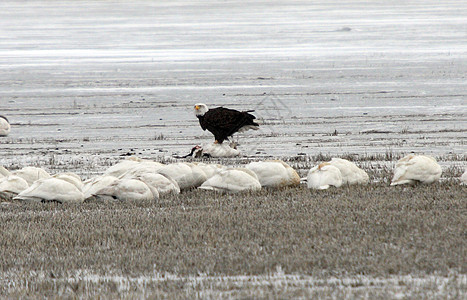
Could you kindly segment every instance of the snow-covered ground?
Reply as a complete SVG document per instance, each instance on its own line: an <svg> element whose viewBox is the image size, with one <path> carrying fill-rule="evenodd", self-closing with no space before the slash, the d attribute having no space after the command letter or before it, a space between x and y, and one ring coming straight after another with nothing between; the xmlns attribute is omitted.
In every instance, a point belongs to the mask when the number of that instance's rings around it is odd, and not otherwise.
<svg viewBox="0 0 467 300"><path fill-rule="evenodd" d="M196 294L196 298L255 298L259 296L269 298L273 296L281 298L324 298L329 299L356 298L360 299L375 298L403 299L434 298L455 298L460 299L466 296L465 289L467 278L465 274L454 273L448 276L428 275L414 275L379 277L361 275L344 277L297 275L285 275L279 265L276 272L258 276L208 276L204 274L188 276L180 276L168 273L156 273L152 276L141 276L135 277L116 275L103 276L86 271L78 271L72 274L68 278L51 280L45 272L33 272L29 275L34 283L28 286L28 279L16 280L16 274L3 274L2 279L6 290L34 289L34 286L53 286L55 296L76 295L72 287L76 286L80 297L91 298L105 294L109 295L116 294L120 297L138 298L169 297L176 295L193 298Z"/></svg>
<svg viewBox="0 0 467 300"><path fill-rule="evenodd" d="M455 155L465 156L467 135L467 3L460 1L345 1L223 1L1 1L0 6L0 114L6 115L12 124L11 135L0 139L0 165L19 167L44 155L51 161L103 158L112 159L128 152L151 158L188 153L192 146L213 140L211 133L202 131L192 111L193 103L203 102L211 106L221 105L237 109L252 109L263 124L258 132L248 132L238 136L243 154L255 157L326 153L333 155L352 153L360 155L391 152L417 152L438 156Z"/></svg>

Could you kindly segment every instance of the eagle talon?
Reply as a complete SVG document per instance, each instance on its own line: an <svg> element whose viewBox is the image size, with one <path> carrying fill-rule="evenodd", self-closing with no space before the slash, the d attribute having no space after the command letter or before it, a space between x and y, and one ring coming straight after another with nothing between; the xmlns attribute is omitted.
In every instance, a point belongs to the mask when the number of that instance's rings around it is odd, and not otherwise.
<svg viewBox="0 0 467 300"><path fill-rule="evenodd" d="M219 144L218 140L216 140L215 139L214 144Z"/></svg>

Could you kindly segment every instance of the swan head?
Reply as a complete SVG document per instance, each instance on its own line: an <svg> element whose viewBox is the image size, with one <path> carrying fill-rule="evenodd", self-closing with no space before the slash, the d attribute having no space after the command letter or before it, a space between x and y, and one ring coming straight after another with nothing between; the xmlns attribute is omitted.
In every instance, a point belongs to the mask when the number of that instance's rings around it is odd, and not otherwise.
<svg viewBox="0 0 467 300"><path fill-rule="evenodd" d="M195 116L204 116L205 113L209 110L206 104L200 103L196 103L194 107Z"/></svg>

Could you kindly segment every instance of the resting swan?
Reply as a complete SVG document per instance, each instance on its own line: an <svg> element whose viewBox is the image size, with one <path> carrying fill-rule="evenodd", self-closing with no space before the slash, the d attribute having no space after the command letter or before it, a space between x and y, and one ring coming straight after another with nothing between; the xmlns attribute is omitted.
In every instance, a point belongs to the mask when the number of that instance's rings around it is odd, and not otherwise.
<svg viewBox="0 0 467 300"><path fill-rule="evenodd" d="M85 199L86 199L94 195L100 190L111 185L113 183L119 179L115 176L103 175L102 176L98 176L90 179L84 182L83 191Z"/></svg>
<svg viewBox="0 0 467 300"><path fill-rule="evenodd" d="M144 182L148 185L156 189L159 195L170 194L168 193L176 194L180 194L180 189L178 183L174 180L161 174L155 173L144 173L135 177Z"/></svg>
<svg viewBox="0 0 467 300"><path fill-rule="evenodd" d="M270 161L252 162L245 166L254 172L257 176L260 182L263 187L275 187L298 186L300 183L300 178L296 171L292 168L286 163L280 160L272 160Z"/></svg>
<svg viewBox="0 0 467 300"><path fill-rule="evenodd" d="M34 167L23 167L25 168L11 172L14 175L21 177L27 181L29 185L32 185L36 180L43 179L51 177L51 175L44 170L40 168Z"/></svg>
<svg viewBox="0 0 467 300"><path fill-rule="evenodd" d="M432 183L436 181L441 177L442 171L440 166L433 157L424 155L416 155L410 154L400 159L399 159L394 170L394 176L390 185L413 184L419 182L426 184Z"/></svg>
<svg viewBox="0 0 467 300"><path fill-rule="evenodd" d="M11 174L7 169L0 165L0 178L6 177L10 175L11 175Z"/></svg>
<svg viewBox="0 0 467 300"><path fill-rule="evenodd" d="M341 173L342 177L342 183L351 185L356 184L367 184L369 180L368 174L362 169L358 167L352 162L345 159L337 158L333 158L329 163L339 169Z"/></svg>
<svg viewBox="0 0 467 300"><path fill-rule="evenodd" d="M331 186L340 187L342 184L342 176L340 170L336 167L332 165L328 162L324 162L319 165L312 168L310 170L307 177L307 184L308 188L317 189L327 189Z"/></svg>
<svg viewBox="0 0 467 300"><path fill-rule="evenodd" d="M1 178L0 179L0 193L1 193L5 194L4 198L6 199L10 199L25 190L29 187L28 183L22 178L18 176L14 175L9 175L9 176Z"/></svg>
<svg viewBox="0 0 467 300"><path fill-rule="evenodd" d="M132 173L133 175L137 175L136 173L140 172L141 169L145 169L144 173L148 170L155 171L164 165L160 163L148 160L144 160L137 157L132 156L108 168L104 173L104 175L113 176L118 177L126 173Z"/></svg>
<svg viewBox="0 0 467 300"><path fill-rule="evenodd" d="M99 199L104 199L127 201L151 201L159 199L159 194L157 190L151 186L147 184L141 180L134 178L136 179L121 178L123 179L118 179L109 185L95 192L93 196Z"/></svg>
<svg viewBox="0 0 467 300"><path fill-rule="evenodd" d="M261 185L257 178L256 174L250 170L245 168L237 168L233 169L229 169L222 171L205 181L198 189L212 190L222 192L229 192L233 193L247 191L258 191L261 189Z"/></svg>
<svg viewBox="0 0 467 300"><path fill-rule="evenodd" d="M64 203L79 203L84 201L84 195L80 189L75 185L75 181L64 176L62 179L52 177L38 180L33 183L30 187L17 195L13 200L22 200L42 202L53 201Z"/></svg>
<svg viewBox="0 0 467 300"><path fill-rule="evenodd" d="M158 173L173 179L178 183L180 190L198 187L208 178L202 169L194 164L188 163L178 162L180 163L175 163L164 166L158 170Z"/></svg>
<svg viewBox="0 0 467 300"><path fill-rule="evenodd" d="M195 162L191 163L193 164L201 169L206 175L207 179L208 179L215 175L221 171L222 171L228 168L224 166L219 164L208 164L200 162Z"/></svg>
<svg viewBox="0 0 467 300"><path fill-rule="evenodd" d="M82 191L83 186L83 182L82 182L80 177L76 174L71 172L67 172L65 173L61 173L53 175L52 177L64 180L69 182L73 184L77 187Z"/></svg>

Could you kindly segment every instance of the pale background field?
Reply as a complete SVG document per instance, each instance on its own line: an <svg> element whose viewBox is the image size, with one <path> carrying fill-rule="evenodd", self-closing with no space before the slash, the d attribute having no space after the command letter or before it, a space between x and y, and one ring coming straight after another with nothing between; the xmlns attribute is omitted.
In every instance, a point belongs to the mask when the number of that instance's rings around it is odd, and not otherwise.
<svg viewBox="0 0 467 300"><path fill-rule="evenodd" d="M222 105L238 109L253 109L262 123L261 130L239 135L240 149L245 157L224 162L239 165L247 159L286 158L304 175L307 169L324 157L344 155L352 158L371 172L376 191L349 193L377 199L385 192L390 169L398 157L410 152L430 154L438 158L444 170L442 186L454 195L452 218L458 218L453 230L461 234L452 240L465 246L465 190L454 182L466 166L467 114L467 4L461 1L273 1L52 1L0 1L0 114L6 115L12 123L11 135L0 139L0 164L12 169L30 165L42 166L50 172L73 171L85 178L98 174L128 153L155 160L172 161L173 154L187 154L192 146L212 141L212 135L201 130L192 111L193 104L200 101L212 106ZM316 278L316 270L287 268L277 271L272 257L266 256L261 263L269 267L252 271L248 269L211 273L206 266L200 268L205 285L193 283L197 270L177 275L177 268L153 269L159 275L152 277L132 265L126 274L119 261L115 270L110 266L109 274L119 274L116 291L128 292L136 280L149 280L151 295L163 295L156 276L169 272L173 276L166 283L172 293L181 281L195 285L191 292L213 288L213 296L219 296L218 276L265 276L265 283L251 285L241 277L228 277L233 286L245 286L247 293L235 295L291 296L295 294L273 294L286 284L304 284L309 296L369 296L357 288L362 285L372 291L368 282L383 282L370 276L384 276L385 283L377 295L400 297L436 290L432 295L448 296L439 286L448 279L447 291L466 292L465 258L432 270L422 267L409 270L367 272L371 278L357 279L358 270L336 270L339 284L332 280L333 268L322 268L324 279ZM49 278L49 270L26 269L27 276L5 266L1 278L12 283L11 293L67 293L71 291ZM94 278L100 283L107 273L98 268L99 274L85 269L89 291L77 295L93 296L98 294ZM3 206L3 218L25 214L34 217L36 209ZM430 206L434 224L441 224L449 213ZM70 284L70 278L79 278L74 264L68 274L62 273L59 282ZM315 294L319 285L338 288L336 293ZM44 288L30 289L21 284L33 280L44 283ZM207 197L202 196L189 205L211 205ZM101 217L103 207L86 207ZM145 284L139 281L135 294L144 293ZM423 283L403 277L397 275L426 278ZM452 257L467 256L461 246ZM46 206L45 215L53 214L54 206ZM327 194L312 195L311 199L328 198ZM114 290L106 285L102 294ZM430 277L438 271L445 277ZM199 197L195 192L182 197ZM266 291L268 285L280 288ZM304 283L293 276L308 279ZM27 226L19 232L28 233Z"/></svg>
<svg viewBox="0 0 467 300"><path fill-rule="evenodd" d="M192 111L193 104L200 101L213 106L223 105L239 109L256 109L256 115L266 123L261 131L240 136L241 148L246 155L290 156L300 153L350 153L421 152L436 155L465 154L467 133L466 85L467 63L467 5L459 1L395 1L349 2L267 1L254 2L180 1L1 1L0 10L0 111L11 119L13 126L12 134L2 141L2 163L8 165L13 160L42 151L60 156L79 154L113 156L130 151L153 157L162 154L184 153L196 144L213 140L211 134L201 131ZM153 140L162 135L164 140Z"/></svg>

